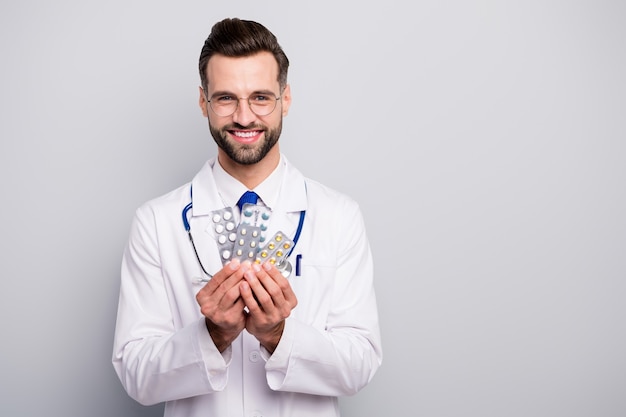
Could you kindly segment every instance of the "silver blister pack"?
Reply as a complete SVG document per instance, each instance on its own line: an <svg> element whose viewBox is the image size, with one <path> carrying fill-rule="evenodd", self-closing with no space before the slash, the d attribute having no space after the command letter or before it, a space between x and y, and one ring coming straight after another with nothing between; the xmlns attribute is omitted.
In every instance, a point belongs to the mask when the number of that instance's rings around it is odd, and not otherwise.
<svg viewBox="0 0 626 417"><path fill-rule="evenodd" d="M255 260L260 245L261 233L260 227L250 225L243 223L238 226L234 244L232 250L231 259L238 259L242 262L247 260L251 262Z"/></svg>
<svg viewBox="0 0 626 417"><path fill-rule="evenodd" d="M270 208L265 206L246 203L242 206L241 224L244 224L259 227L261 232L260 241L262 244L266 239L266 233L272 213Z"/></svg>
<svg viewBox="0 0 626 417"><path fill-rule="evenodd" d="M222 209L211 212L212 227L215 233L222 264L224 264L230 260L232 255L235 241L237 237L237 228L234 219L233 211L231 207L227 207Z"/></svg>

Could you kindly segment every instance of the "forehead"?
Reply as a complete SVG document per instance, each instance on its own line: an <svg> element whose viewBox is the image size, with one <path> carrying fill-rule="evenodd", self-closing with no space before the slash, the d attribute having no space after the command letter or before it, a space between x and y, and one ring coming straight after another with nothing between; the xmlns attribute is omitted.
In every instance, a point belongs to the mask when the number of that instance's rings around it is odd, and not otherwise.
<svg viewBox="0 0 626 417"><path fill-rule="evenodd" d="M241 92L245 93L258 90L276 89L278 85L278 64L272 54L268 52L261 52L254 55L243 57L228 57L218 54L211 57L206 66L207 84L208 92L221 91L226 91L238 93Z"/></svg>

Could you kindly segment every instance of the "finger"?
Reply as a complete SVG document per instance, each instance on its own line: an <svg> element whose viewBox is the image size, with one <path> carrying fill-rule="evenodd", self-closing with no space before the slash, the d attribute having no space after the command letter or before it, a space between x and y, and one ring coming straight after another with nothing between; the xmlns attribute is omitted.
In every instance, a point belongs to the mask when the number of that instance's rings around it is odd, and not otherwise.
<svg viewBox="0 0 626 417"><path fill-rule="evenodd" d="M238 309L242 309L244 307L239 284L240 280L239 282L227 291L222 298L219 304L219 307L224 310L227 310L233 308Z"/></svg>
<svg viewBox="0 0 626 417"><path fill-rule="evenodd" d="M259 282L267 293L269 297L272 301L274 305L282 305L284 302L284 295L280 287L273 277L269 274L264 264L263 267L259 267L256 273L256 277Z"/></svg>
<svg viewBox="0 0 626 417"><path fill-rule="evenodd" d="M216 302L214 299L208 298L206 302L200 305L201 313L208 319L220 327L227 328L231 328L234 324L239 323L243 320L245 321L243 314L245 305L240 295L239 285L236 285L228 290L220 300Z"/></svg>
<svg viewBox="0 0 626 417"><path fill-rule="evenodd" d="M245 280L240 282L239 289L241 295L241 299L244 305L248 307L250 314L255 315L262 310L254 293L251 288L249 283Z"/></svg>
<svg viewBox="0 0 626 417"><path fill-rule="evenodd" d="M206 285L207 289L214 291L236 272L240 267L240 263L238 259L233 259L226 264L221 270L216 273L213 277Z"/></svg>
<svg viewBox="0 0 626 417"><path fill-rule="evenodd" d="M223 294L240 280L242 273L238 278L236 274L241 267L239 260L235 259L226 264L222 269L215 274L201 290L205 294L209 294L220 293L220 299Z"/></svg>
<svg viewBox="0 0 626 417"><path fill-rule="evenodd" d="M220 272L224 272L224 275L229 274L226 279L220 278L223 281L215 286L211 281L196 294L196 299L204 315L211 314L217 309L230 308L239 296L237 287L243 276L243 274L249 266L241 265L237 262L232 264L227 264Z"/></svg>
<svg viewBox="0 0 626 417"><path fill-rule="evenodd" d="M296 299L295 295L288 279L284 277L280 271L273 265L268 262L266 262L262 265L265 272L265 276L258 274L259 278L264 286L273 298L280 297L290 303L295 308Z"/></svg>
<svg viewBox="0 0 626 417"><path fill-rule="evenodd" d="M246 283L250 288L254 302L248 298L246 305L250 308L257 306L254 304L260 304L265 312L266 311L273 307L274 303L270 295L261 282L258 277L259 274L266 275L262 270L259 265L253 264L251 269L244 274L244 279Z"/></svg>

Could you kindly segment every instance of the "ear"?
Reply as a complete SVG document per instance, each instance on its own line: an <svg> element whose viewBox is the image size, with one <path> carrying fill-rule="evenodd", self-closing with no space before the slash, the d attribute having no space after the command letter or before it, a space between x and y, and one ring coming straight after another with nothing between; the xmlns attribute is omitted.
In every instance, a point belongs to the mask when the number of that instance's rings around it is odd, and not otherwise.
<svg viewBox="0 0 626 417"><path fill-rule="evenodd" d="M202 113L204 117L208 117L208 111L207 107L208 103L207 104L205 93L202 87L200 85L199 90L199 105L201 109Z"/></svg>
<svg viewBox="0 0 626 417"><path fill-rule="evenodd" d="M290 86L291 85L287 84L282 94L282 113L283 117L287 116L291 103L292 98L291 97Z"/></svg>

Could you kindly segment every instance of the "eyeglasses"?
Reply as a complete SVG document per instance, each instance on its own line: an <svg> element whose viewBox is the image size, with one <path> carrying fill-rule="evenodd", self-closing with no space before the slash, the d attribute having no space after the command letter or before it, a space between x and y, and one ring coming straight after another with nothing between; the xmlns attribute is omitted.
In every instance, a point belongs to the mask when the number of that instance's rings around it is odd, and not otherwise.
<svg viewBox="0 0 626 417"><path fill-rule="evenodd" d="M245 98L246 97L241 98L231 95L218 95L206 100L215 114L221 117L226 117L235 113L238 108L240 100L247 100L250 109L256 116L266 116L272 113L275 109L280 97L276 97L273 93L255 93Z"/></svg>

